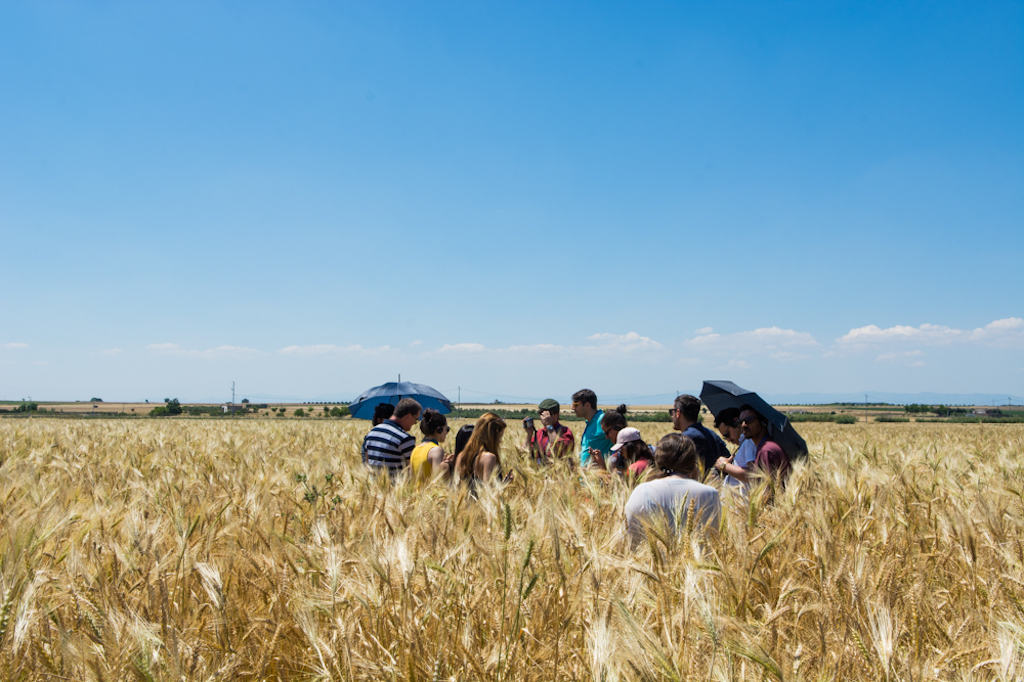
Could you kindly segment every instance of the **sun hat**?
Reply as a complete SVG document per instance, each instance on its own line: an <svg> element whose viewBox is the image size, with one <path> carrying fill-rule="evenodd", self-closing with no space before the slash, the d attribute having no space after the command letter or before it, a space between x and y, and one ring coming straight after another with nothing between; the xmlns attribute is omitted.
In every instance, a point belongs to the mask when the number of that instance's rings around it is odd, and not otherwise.
<svg viewBox="0 0 1024 682"><path fill-rule="evenodd" d="M538 411L559 411L559 404L556 400L548 398L542 401L538 406Z"/></svg>
<svg viewBox="0 0 1024 682"><path fill-rule="evenodd" d="M626 427L619 431L616 442L616 444L611 447L611 452L616 452L626 443L640 440L641 436L640 432L637 428L631 427Z"/></svg>

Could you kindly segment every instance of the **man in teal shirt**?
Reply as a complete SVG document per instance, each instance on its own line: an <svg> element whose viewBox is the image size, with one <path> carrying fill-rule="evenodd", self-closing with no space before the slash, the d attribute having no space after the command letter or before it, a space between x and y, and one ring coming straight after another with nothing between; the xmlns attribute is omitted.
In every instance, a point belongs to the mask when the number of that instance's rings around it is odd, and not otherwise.
<svg viewBox="0 0 1024 682"><path fill-rule="evenodd" d="M591 389L583 389L572 395L572 406L576 416L586 420L586 426L581 437L580 461L581 467L589 467L594 463L595 455L600 459L596 460L603 463L609 455L612 444L607 438L601 428L601 422L604 415L602 410L597 409L597 396Z"/></svg>

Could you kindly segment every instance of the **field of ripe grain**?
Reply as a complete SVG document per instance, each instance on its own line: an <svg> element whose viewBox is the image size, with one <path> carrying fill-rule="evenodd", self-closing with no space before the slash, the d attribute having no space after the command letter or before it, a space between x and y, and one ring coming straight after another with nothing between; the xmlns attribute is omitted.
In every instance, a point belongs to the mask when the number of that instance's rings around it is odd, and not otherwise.
<svg viewBox="0 0 1024 682"><path fill-rule="evenodd" d="M629 490L558 467L537 471L517 454L518 425L506 434L505 468L515 470L515 481L503 489L483 489L479 501L440 483L422 489L369 476L358 461L364 421L84 421L33 419L0 422L0 680L617 680L1012 680L1024 673L1024 425L801 424L812 453L771 505L725 497L722 534L712 538L661 538L632 552L626 545L621 511ZM669 424L641 424L649 441L668 431Z"/></svg>

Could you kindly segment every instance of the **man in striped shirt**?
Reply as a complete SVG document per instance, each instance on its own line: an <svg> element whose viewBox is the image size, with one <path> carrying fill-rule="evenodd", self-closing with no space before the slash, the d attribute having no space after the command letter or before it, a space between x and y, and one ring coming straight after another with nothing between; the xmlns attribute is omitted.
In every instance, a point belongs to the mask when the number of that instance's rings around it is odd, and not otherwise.
<svg viewBox="0 0 1024 682"><path fill-rule="evenodd" d="M415 446L415 438L408 432L419 419L421 406L414 398L404 398L399 401L392 416L370 430L364 439L362 447L362 459L368 466L380 469L385 469L391 474L396 474L408 465L411 452Z"/></svg>

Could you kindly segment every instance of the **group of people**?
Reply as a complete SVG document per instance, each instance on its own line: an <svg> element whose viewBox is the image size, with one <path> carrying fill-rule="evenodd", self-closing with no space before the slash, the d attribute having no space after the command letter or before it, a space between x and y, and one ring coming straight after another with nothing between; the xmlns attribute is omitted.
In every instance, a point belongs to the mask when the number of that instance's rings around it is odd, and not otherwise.
<svg viewBox="0 0 1024 682"><path fill-rule="evenodd" d="M766 419L750 406L727 408L716 415L714 424L721 437L700 423L701 400L691 395L678 395L669 413L675 430L653 445L645 443L638 428L628 427L625 404L607 412L598 408L596 393L585 388L572 395L573 414L585 421L578 452L572 429L560 422L560 403L550 398L538 404L539 428L533 416L523 420L526 439L523 448L541 466L563 458L582 469L608 476L620 475L635 485L625 508L627 529L634 542L644 536L644 525L659 517L674 528L686 524L690 510L699 517L690 520L704 526L717 526L720 518L720 493L709 478L716 476L743 495L757 476L770 477L783 486L791 465L785 451L770 438ZM504 477L501 459L501 442L508 424L500 416L488 411L472 425L464 425L456 434L454 452L446 453L443 446L451 430L444 415L433 409L423 410L417 400L403 397L397 405L381 404L376 407L372 428L362 442L362 460L368 466L394 475L408 468L415 481L429 481L442 476L471 484ZM410 432L417 421L424 438L418 446ZM739 447L732 454L723 439Z"/></svg>

